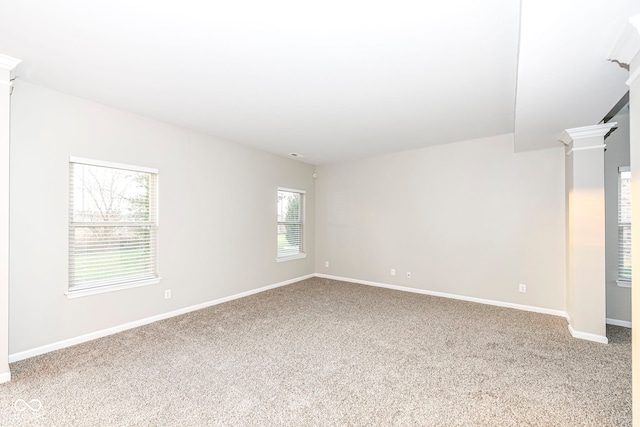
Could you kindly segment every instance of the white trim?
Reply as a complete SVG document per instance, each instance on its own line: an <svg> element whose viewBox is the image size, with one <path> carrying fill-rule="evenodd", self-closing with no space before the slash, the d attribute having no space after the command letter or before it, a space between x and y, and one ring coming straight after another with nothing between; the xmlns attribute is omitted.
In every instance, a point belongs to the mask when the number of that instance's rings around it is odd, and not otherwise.
<svg viewBox="0 0 640 427"><path fill-rule="evenodd" d="M613 48L609 56L610 60L616 60L624 64L630 65L640 52L640 14L631 17L628 24L623 31ZM640 75L640 66L628 78L625 83L627 86L631 86Z"/></svg>
<svg viewBox="0 0 640 427"><path fill-rule="evenodd" d="M606 318L606 324L607 324L624 327L627 328L632 328L632 322L630 321L619 320L617 319Z"/></svg>
<svg viewBox="0 0 640 427"><path fill-rule="evenodd" d="M625 83L627 86L631 86L640 75L640 66L639 68L635 70L625 82Z"/></svg>
<svg viewBox="0 0 640 427"><path fill-rule="evenodd" d="M634 24L633 20L638 17L632 17L622 31L607 57L611 61L615 61L623 64L630 65L635 56L637 55L640 50L640 35L638 29Z"/></svg>
<svg viewBox="0 0 640 427"><path fill-rule="evenodd" d="M479 298L461 295L438 292L415 288L406 287L382 283L356 279L335 276L323 274L314 274L317 277L372 286L427 295L465 301L495 306L552 315L567 318L568 316L565 311L550 309L539 307Z"/></svg>
<svg viewBox="0 0 640 427"><path fill-rule="evenodd" d="M603 344L608 344L608 338L605 336L588 333L585 332L575 331L569 323L568 327L570 334L575 338L591 341Z"/></svg>
<svg viewBox="0 0 640 427"><path fill-rule="evenodd" d="M0 374L0 383L5 383L11 381L11 373L9 372L4 373Z"/></svg>
<svg viewBox="0 0 640 427"><path fill-rule="evenodd" d="M73 299L87 296L128 289L152 285L160 283L161 277L133 282L125 283L117 285L108 285L94 288L76 289L68 290L65 294L68 299Z"/></svg>
<svg viewBox="0 0 640 427"><path fill-rule="evenodd" d="M49 344L9 355L9 362L12 363L100 338L145 325L237 299L291 284L314 277L343 281L377 287L471 302L563 317L570 321L568 313L564 311L479 298L387 284L383 283L316 273L292 279L199 304L131 322L83 335ZM609 340L603 336L576 331L575 332L569 323L568 328L572 336L576 338L607 344ZM607 319L607 323L627 327L622 320ZM0 374L0 383L10 381L10 373Z"/></svg>
<svg viewBox="0 0 640 427"><path fill-rule="evenodd" d="M284 262L299 259L306 258L307 254L305 253L298 253L298 254L287 256L276 258L276 261L279 262Z"/></svg>
<svg viewBox="0 0 640 427"><path fill-rule="evenodd" d="M13 81L14 71L16 68L22 61L16 58L11 57L6 55L0 54L0 70L3 70L2 74L0 77L0 84L9 88L9 91L13 86Z"/></svg>
<svg viewBox="0 0 640 427"><path fill-rule="evenodd" d="M95 166L105 167L141 172L152 173L158 175L158 169L140 166L119 163L97 160L71 156L70 155L69 160L70 163L76 163Z"/></svg>
<svg viewBox="0 0 640 427"><path fill-rule="evenodd" d="M17 67L22 61L19 59L9 56L1 54L0 55L0 68L10 71L11 71Z"/></svg>
<svg viewBox="0 0 640 427"><path fill-rule="evenodd" d="M11 363L86 342L152 323L157 321L166 319L230 301L294 283L310 278L315 276L312 274L307 275L270 285L221 298L169 312L123 324L87 334L16 353L9 355L9 362Z"/></svg>
<svg viewBox="0 0 640 427"><path fill-rule="evenodd" d="M304 190L295 189L283 187L277 187L277 191L293 192L297 193L306 194L306 191Z"/></svg>
<svg viewBox="0 0 640 427"><path fill-rule="evenodd" d="M567 156L572 154L573 152L578 151L582 151L594 149L602 149L606 148L606 144L602 144L600 145L591 146L583 147L577 147L569 149L567 153Z"/></svg>
<svg viewBox="0 0 640 427"><path fill-rule="evenodd" d="M567 129L560 134L559 140L566 145L568 145L575 140L603 136L607 134L609 130L617 125L617 122L609 122L601 124L590 126L583 126L585 127Z"/></svg>

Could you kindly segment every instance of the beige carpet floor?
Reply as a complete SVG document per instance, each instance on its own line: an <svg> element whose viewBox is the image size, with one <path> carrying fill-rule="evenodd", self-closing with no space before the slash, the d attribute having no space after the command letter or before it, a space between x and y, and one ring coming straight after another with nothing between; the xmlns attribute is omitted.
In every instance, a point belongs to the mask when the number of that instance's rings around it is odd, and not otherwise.
<svg viewBox="0 0 640 427"><path fill-rule="evenodd" d="M631 330L617 327L608 328L609 346L571 338L563 318L315 278L12 364L13 381L0 386L0 425L85 426L195 426L214 425L237 426L348 426L631 426Z"/></svg>

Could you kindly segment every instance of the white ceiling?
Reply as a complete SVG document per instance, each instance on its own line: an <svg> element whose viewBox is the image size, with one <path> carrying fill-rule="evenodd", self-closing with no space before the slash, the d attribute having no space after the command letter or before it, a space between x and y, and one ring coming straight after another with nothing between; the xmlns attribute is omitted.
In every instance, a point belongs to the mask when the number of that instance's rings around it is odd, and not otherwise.
<svg viewBox="0 0 640 427"><path fill-rule="evenodd" d="M554 146L562 129L597 124L626 91L627 71L605 59L630 16L640 13L639 0L522 0L522 18L517 0L380 1L364 0L326 0L314 2L287 0L182 1L145 0L0 0L0 53L21 59L19 79L138 113L277 154L300 153L303 161L319 164L432 145L515 132L516 151Z"/></svg>

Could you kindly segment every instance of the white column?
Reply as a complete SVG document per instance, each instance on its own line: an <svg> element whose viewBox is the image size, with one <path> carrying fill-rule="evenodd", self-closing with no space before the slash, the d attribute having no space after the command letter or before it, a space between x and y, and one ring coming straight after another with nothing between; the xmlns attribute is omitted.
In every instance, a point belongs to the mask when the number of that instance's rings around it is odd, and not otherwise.
<svg viewBox="0 0 640 427"><path fill-rule="evenodd" d="M8 382L11 378L8 356L9 352L9 205L10 183L9 179L10 167L10 99L12 87L12 73L20 61L0 54L0 382Z"/></svg>
<svg viewBox="0 0 640 427"><path fill-rule="evenodd" d="M636 15L630 19L628 24L610 54L609 59L628 66L630 76L626 83L630 89L630 162L632 177L632 323L636 325L632 332L632 362L633 388L632 392L633 400L633 426L640 426L640 326L640 256L640 15Z"/></svg>
<svg viewBox="0 0 640 427"><path fill-rule="evenodd" d="M565 130L560 140L566 144L566 164L565 173L567 197L567 311L569 317L569 329L574 337L598 342L607 343L606 332L605 225L604 171L604 136L616 123L606 124Z"/></svg>

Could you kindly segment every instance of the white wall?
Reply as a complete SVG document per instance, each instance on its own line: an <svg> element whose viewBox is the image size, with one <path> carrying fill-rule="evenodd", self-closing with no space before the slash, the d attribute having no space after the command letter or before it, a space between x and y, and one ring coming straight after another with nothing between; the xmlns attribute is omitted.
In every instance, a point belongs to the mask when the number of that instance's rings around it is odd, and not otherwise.
<svg viewBox="0 0 640 427"><path fill-rule="evenodd" d="M556 310L566 311L564 153L560 143L558 148L514 154L512 135L505 135L392 154L317 168L316 197L317 272L325 274ZM519 283L527 284L527 294L517 292ZM390 268L398 270L395 278L390 275ZM406 271L412 272L412 279L406 279Z"/></svg>
<svg viewBox="0 0 640 427"><path fill-rule="evenodd" d="M605 188L606 228L606 318L631 322L631 289L618 286L616 282L618 270L618 167L630 165L629 115L627 109L624 114L619 114L611 120L617 122L617 129L605 141L607 146L605 154Z"/></svg>
<svg viewBox="0 0 640 427"><path fill-rule="evenodd" d="M13 94L11 171L10 354L16 353L156 315L314 273L314 193L313 166L218 140L212 137L24 83L17 83ZM74 156L158 168L160 175L159 267L163 282L156 285L67 300L68 194L68 156ZM278 186L307 190L307 259L276 263L276 190ZM172 289L172 299L164 300L164 289Z"/></svg>

